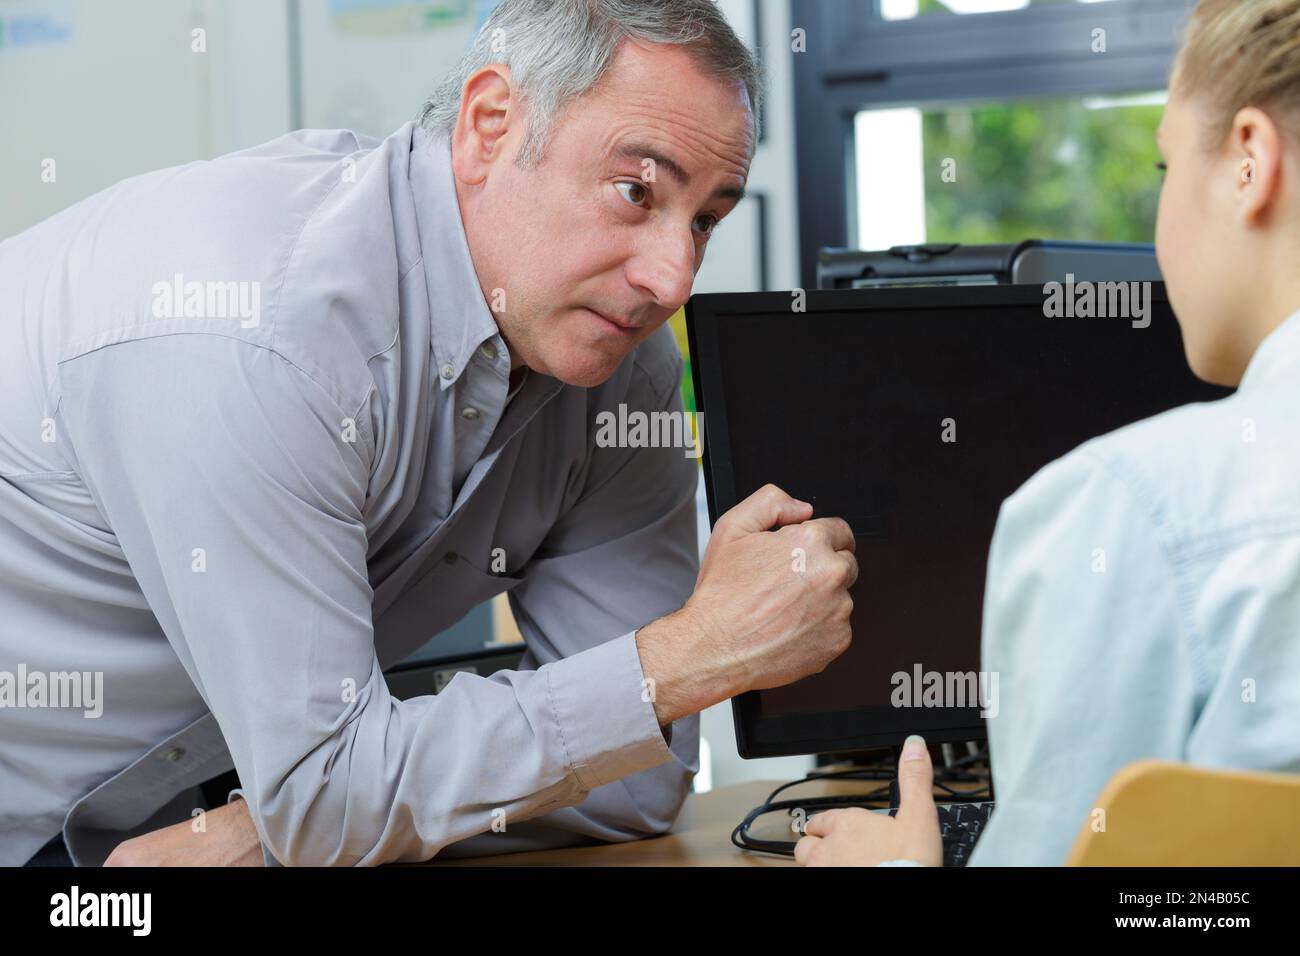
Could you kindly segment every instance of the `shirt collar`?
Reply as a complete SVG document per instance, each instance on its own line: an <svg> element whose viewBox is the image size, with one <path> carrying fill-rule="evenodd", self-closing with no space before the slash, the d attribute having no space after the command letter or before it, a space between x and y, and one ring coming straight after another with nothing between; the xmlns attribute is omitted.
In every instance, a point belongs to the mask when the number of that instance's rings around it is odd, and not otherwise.
<svg viewBox="0 0 1300 956"><path fill-rule="evenodd" d="M529 368L525 365L518 385L512 389L509 389L506 400L507 404L521 391L528 380L530 372Z"/></svg>
<svg viewBox="0 0 1300 956"><path fill-rule="evenodd" d="M458 203L452 171L449 139L431 134L418 124L412 124L410 178L429 304L434 371L443 391L458 381L475 352L485 341L492 340L498 354L507 355L504 340L483 296L470 251Z"/></svg>
<svg viewBox="0 0 1300 956"><path fill-rule="evenodd" d="M1292 315L1271 331L1258 346L1249 363L1241 381L1239 389L1252 387L1287 370L1294 365L1300 363L1300 311Z"/></svg>

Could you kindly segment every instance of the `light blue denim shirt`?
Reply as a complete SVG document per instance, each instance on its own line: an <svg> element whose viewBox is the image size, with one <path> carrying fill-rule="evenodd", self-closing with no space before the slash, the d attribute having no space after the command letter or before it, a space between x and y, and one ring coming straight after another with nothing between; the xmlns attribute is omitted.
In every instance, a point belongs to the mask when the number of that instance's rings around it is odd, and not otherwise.
<svg viewBox="0 0 1300 956"><path fill-rule="evenodd" d="M681 359L667 327L648 338L600 388L580 389L531 373L507 406L509 356L477 279L455 197L448 145L409 123L382 142L343 131L302 131L236 154L131 178L0 244L0 672L102 674L101 714L66 706L0 706L0 865L20 864L61 830L77 864L98 865L123 838L191 818L197 784L235 766L268 863L367 864L637 838L671 827L698 766L698 716L660 729L635 644L635 629L681 606L696 581L695 463L680 448L602 447L593 439L599 412L680 412ZM381 674L487 598L506 591L529 648L521 668L489 677L459 673L439 695L393 700Z"/></svg>
<svg viewBox="0 0 1300 956"><path fill-rule="evenodd" d="M1094 440L1045 468L1003 504L990 553L983 628L983 668L1000 674L999 714L988 722L997 808L971 859L972 865L1061 865L1109 777L1132 760L1158 758L1210 767L1300 772L1300 313L1272 331L1253 356L1238 392L1222 401L1185 406Z"/></svg>

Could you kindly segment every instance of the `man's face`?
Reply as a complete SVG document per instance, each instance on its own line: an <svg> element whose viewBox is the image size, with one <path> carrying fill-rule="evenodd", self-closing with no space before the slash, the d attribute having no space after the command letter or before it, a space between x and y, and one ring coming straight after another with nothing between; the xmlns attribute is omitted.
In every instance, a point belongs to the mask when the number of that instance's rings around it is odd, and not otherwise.
<svg viewBox="0 0 1300 956"><path fill-rule="evenodd" d="M516 114L481 182L461 201L479 280L516 363L576 386L590 387L607 381L628 354L686 302L715 225L733 209L744 190L754 145L754 129L746 92L704 73L687 52L678 48L625 43L602 82L563 112L538 166L523 170L513 161L524 132Z"/></svg>

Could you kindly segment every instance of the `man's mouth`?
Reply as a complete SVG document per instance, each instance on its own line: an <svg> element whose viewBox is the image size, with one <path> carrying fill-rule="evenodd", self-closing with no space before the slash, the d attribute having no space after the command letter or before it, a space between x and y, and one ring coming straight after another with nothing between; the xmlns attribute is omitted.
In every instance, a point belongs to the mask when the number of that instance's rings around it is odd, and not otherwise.
<svg viewBox="0 0 1300 956"><path fill-rule="evenodd" d="M625 335L631 335L639 331L640 326L630 319L607 314L585 306L584 310Z"/></svg>

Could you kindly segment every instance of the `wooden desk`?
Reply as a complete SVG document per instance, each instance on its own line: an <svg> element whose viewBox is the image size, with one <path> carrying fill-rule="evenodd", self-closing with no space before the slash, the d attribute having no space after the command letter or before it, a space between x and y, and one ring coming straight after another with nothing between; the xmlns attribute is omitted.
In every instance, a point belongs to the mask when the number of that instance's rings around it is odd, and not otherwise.
<svg viewBox="0 0 1300 956"><path fill-rule="evenodd" d="M500 855L473 859L434 861L412 865L478 866L796 866L793 858L740 850L730 843L730 833L749 811L761 803L781 782L761 781L728 786L702 794L689 794L673 831L666 835L634 842ZM783 793L778 799L867 792L881 785L868 781L822 781L804 784ZM751 831L756 837L779 840L794 840L789 817L780 811L761 817Z"/></svg>

